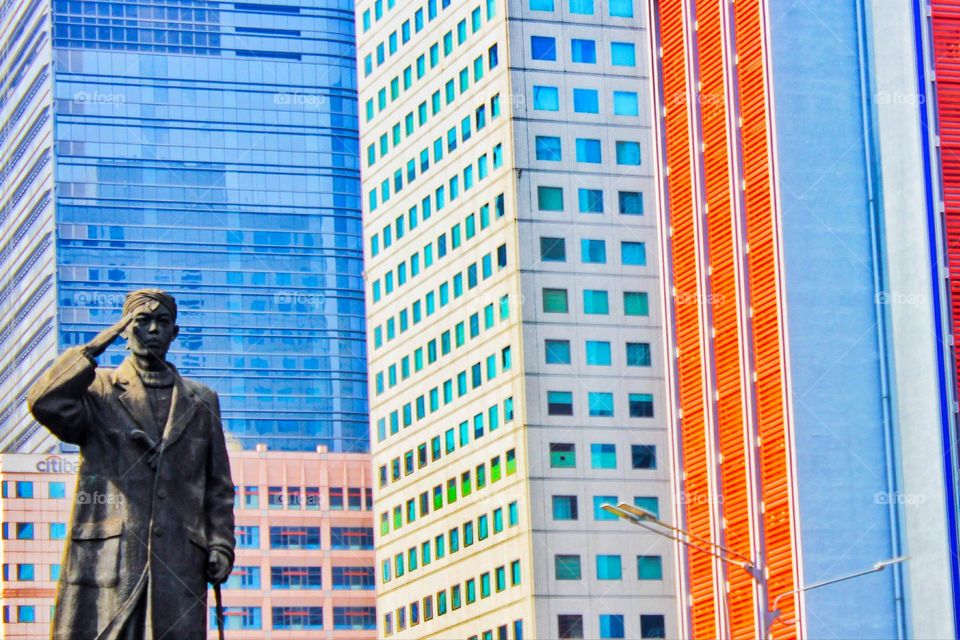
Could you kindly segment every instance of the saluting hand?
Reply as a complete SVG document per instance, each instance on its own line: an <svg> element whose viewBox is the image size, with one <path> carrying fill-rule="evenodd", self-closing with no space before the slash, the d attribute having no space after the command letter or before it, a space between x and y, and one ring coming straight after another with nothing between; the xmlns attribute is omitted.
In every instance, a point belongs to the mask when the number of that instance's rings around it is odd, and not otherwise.
<svg viewBox="0 0 960 640"><path fill-rule="evenodd" d="M110 327L102 331L94 338L83 347L85 352L90 358L95 358L102 354L123 332L131 323L135 317L132 313L125 316L119 321Z"/></svg>

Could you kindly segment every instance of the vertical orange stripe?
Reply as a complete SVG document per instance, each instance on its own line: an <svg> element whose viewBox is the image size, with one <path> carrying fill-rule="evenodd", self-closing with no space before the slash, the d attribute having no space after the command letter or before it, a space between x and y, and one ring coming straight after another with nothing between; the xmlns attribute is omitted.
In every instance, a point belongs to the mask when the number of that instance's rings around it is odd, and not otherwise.
<svg viewBox="0 0 960 640"><path fill-rule="evenodd" d="M697 3L697 22L698 57L701 87L700 110L704 144L704 160L711 290L709 299L715 334L712 343L717 392L717 428L719 437L721 506L726 525L722 544L746 557L751 557L751 497L747 474L746 456L750 454L745 435L742 377L737 267L739 257L735 240L734 212L732 208L730 143L721 9L726 3L713 0ZM750 638L755 634L756 624L753 578L745 571L729 568L727 573L730 589L727 603L731 638Z"/></svg>
<svg viewBox="0 0 960 640"><path fill-rule="evenodd" d="M739 92L741 105L745 211L748 246L749 289L753 308L753 350L757 378L755 394L758 430L761 439L760 456L761 489L764 506L764 547L768 573L768 607L778 595L797 588L794 570L795 557L792 514L790 443L785 416L783 331L777 254L779 242L772 184L769 130L771 116L764 65L762 0L734 3L737 45L739 57ZM797 625L782 622L796 620L795 599L785 598L778 603L782 613L779 623L773 626L775 638L797 638Z"/></svg>
<svg viewBox="0 0 960 640"><path fill-rule="evenodd" d="M688 529L693 535L712 539L708 469L711 464L704 436L706 424L704 418L703 375L701 367L701 334L699 301L703 299L699 286L693 176L688 105L683 3L675 0L660 4L660 14L664 100L666 107L665 136L668 173L667 182L672 232L672 268L676 298L682 303L675 305L676 341L678 350L677 375L679 402L682 413L680 427L685 478L683 487ZM688 553L691 599L691 625L693 638L713 638L717 629L712 556L700 553Z"/></svg>

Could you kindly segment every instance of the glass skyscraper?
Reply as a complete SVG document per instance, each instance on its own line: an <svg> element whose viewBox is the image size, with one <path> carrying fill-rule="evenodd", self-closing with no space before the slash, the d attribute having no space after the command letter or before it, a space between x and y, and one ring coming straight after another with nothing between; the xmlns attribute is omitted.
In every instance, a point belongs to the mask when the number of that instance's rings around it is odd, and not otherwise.
<svg viewBox="0 0 960 640"><path fill-rule="evenodd" d="M25 391L61 349L84 343L117 319L125 292L142 287L162 287L179 301L181 333L170 355L183 374L208 384L220 393L225 427L246 449L262 443L279 450L367 451L368 445L363 280L353 3L348 0L306 2L226 3L183 0L124 2L5 0L1 7L0 176L0 450L45 452L55 441L26 414ZM117 345L100 362L113 366L126 355Z"/></svg>

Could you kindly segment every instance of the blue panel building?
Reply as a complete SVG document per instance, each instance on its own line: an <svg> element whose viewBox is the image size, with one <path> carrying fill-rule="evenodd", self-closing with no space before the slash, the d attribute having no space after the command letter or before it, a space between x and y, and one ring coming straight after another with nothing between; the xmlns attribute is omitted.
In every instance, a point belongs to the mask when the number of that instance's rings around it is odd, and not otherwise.
<svg viewBox="0 0 960 640"><path fill-rule="evenodd" d="M59 351L86 341L118 318L124 292L145 286L165 288L178 298L182 331L170 355L183 374L201 380L220 392L226 430L247 449L264 442L270 449L354 451L368 450L366 373L353 2L345 1L226 3L191 0L129 1L4 1L0 31L3 77L0 144L3 195L0 213L0 348L0 450L45 451L56 443L25 414L24 391ZM100 360L113 366L126 355L118 345Z"/></svg>

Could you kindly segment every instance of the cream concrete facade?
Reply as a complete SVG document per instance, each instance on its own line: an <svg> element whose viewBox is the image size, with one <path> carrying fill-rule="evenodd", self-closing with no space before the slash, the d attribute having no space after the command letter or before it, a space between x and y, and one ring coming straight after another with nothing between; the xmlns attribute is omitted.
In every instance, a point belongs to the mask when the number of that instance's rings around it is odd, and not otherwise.
<svg viewBox="0 0 960 640"><path fill-rule="evenodd" d="M229 637L237 640L330 638L368 640L377 637L373 624L375 613L369 459L368 455L319 452L279 452L263 450L230 452L232 472L238 490L235 506L238 543L234 572L222 591ZM75 494L78 455L1 454L0 477L3 489L0 510L4 534L0 544L3 572L0 637L12 640L34 640L48 637L71 508L75 500L97 500L101 497ZM209 639L218 637L210 617ZM214 602L211 592L206 605L212 610Z"/></svg>
<svg viewBox="0 0 960 640"><path fill-rule="evenodd" d="M671 541L604 517L597 506L616 498L671 513L670 449L664 417L658 239L655 213L645 4L635 0L475 0L470 2L362 0L357 4L372 440L374 462L379 636L518 640L522 638L676 637L675 563Z"/></svg>

